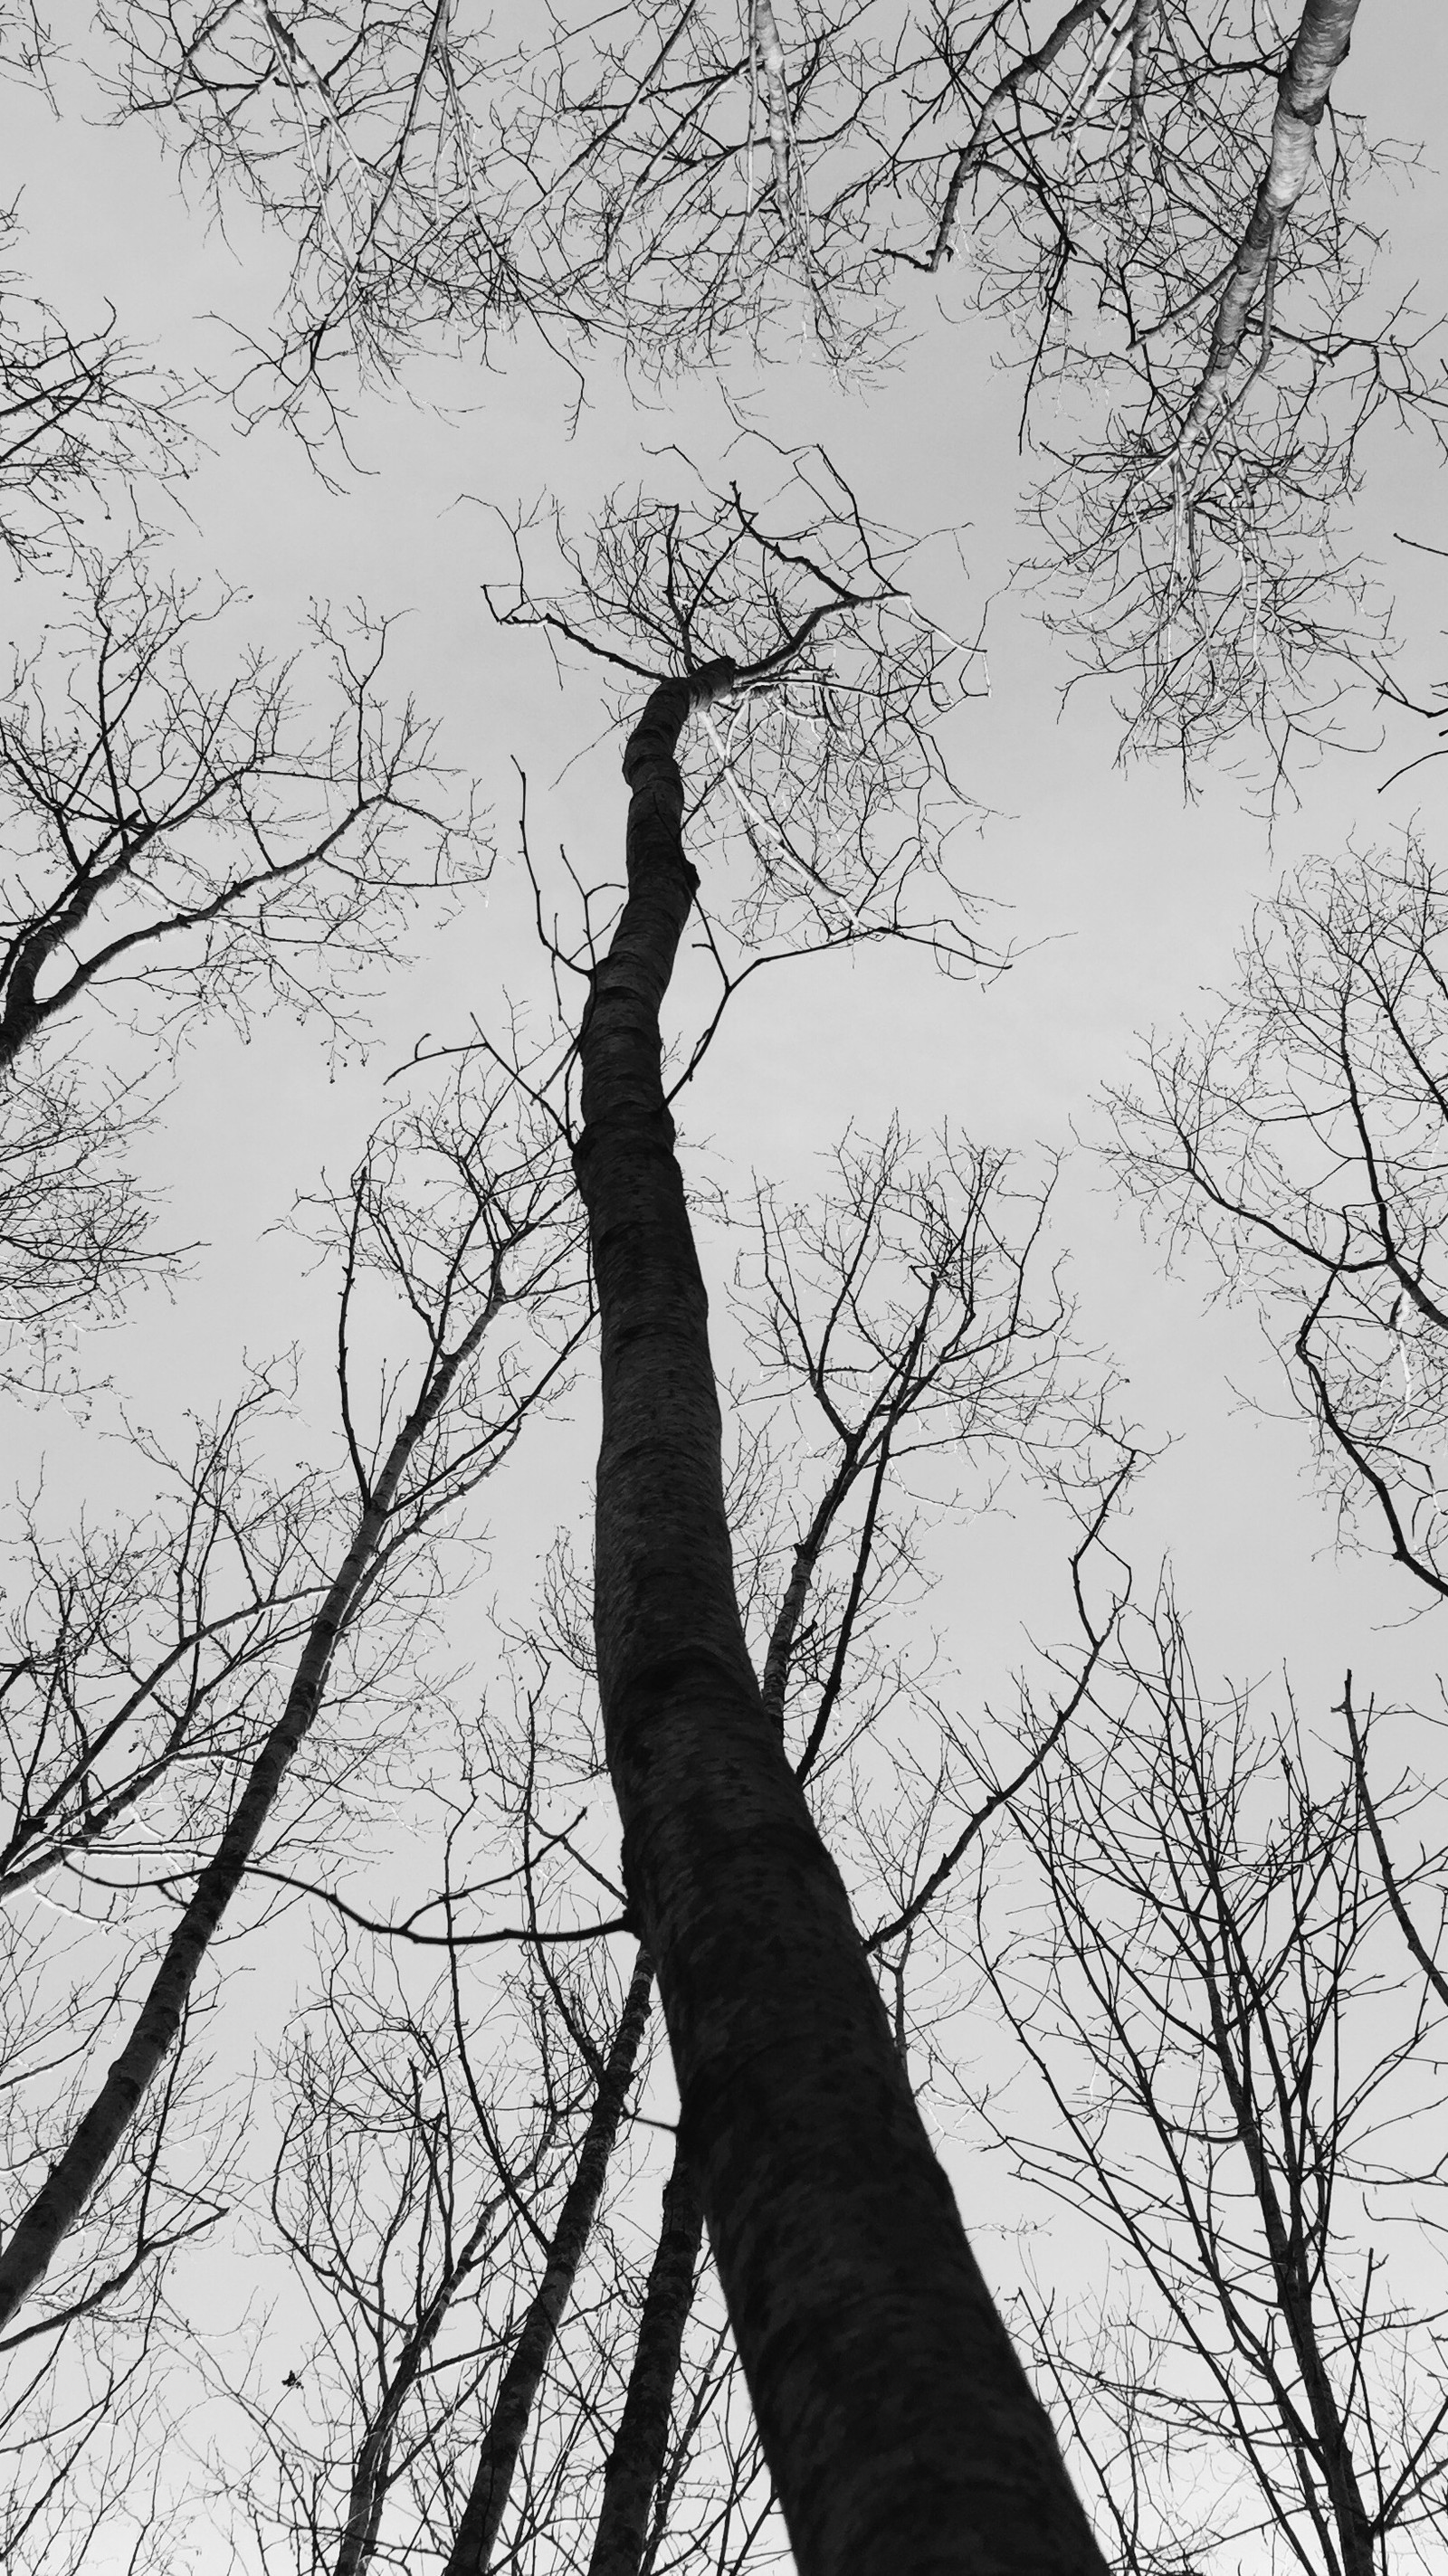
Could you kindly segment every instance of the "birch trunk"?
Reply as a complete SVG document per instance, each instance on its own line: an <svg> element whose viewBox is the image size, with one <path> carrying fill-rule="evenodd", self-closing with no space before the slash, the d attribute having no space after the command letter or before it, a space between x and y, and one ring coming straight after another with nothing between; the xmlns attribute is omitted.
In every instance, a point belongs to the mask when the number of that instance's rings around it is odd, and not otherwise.
<svg viewBox="0 0 1448 2576"><path fill-rule="evenodd" d="M743 2367L802 2576L1104 2576L1104 2567L1041 2410L996 2313L920 2120L845 1895L760 1696L737 1605L720 1467L720 1420L700 1274L661 1079L659 1013L697 881L683 854L677 740L693 702L730 686L732 664L656 687L626 750L628 894L616 933L595 974L580 1036L584 1125L574 1160L588 1214L601 1318L603 1417L596 1514L596 1636L609 1765L622 1817L625 1878L641 1937L656 1961L681 2099L680 2143L696 2174Z"/></svg>
<svg viewBox="0 0 1448 2576"><path fill-rule="evenodd" d="M1234 253L1231 274L1214 316L1210 353L1186 420L1184 437L1210 426L1227 397L1232 367L1245 337L1253 301L1268 279L1281 231L1307 183L1316 157L1316 130L1325 111L1333 76L1348 52L1353 25L1361 0L1308 0L1279 88L1268 159L1249 222Z"/></svg>

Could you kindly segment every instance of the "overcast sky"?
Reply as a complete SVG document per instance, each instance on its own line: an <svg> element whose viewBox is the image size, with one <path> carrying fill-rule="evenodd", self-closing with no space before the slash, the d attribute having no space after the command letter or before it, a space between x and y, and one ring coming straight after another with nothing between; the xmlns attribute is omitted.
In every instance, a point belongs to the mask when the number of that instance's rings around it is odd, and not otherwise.
<svg viewBox="0 0 1448 2576"><path fill-rule="evenodd" d="M1223 980L1250 906L1301 855L1391 833L1441 799L1432 768L1381 796L1391 755L1331 759L1300 777L1301 809L1279 813L1272 839L1231 778L1200 779L1192 804L1168 771L1115 766L1116 725L1100 683L1060 702L1071 664L1006 578L1021 552L1018 380L994 364L985 327L930 329L924 321L895 373L867 396L843 395L810 359L742 384L760 424L784 440L821 439L881 517L919 533L959 527L959 565L944 544L923 555L925 605L964 632L987 613L991 694L955 720L950 756L982 819L961 836L961 874L1007 916L1022 962L990 986L944 984L914 957L801 967L789 995L765 978L741 1002L727 1047L688 1106L685 1127L743 1164L800 1175L847 1121L874 1128L895 1107L922 1134L946 1117L977 1139L1027 1149L1093 1133L1093 1095L1127 1068L1139 1031L1169 1027ZM263 1232L318 1167L350 1159L379 1098L378 1081L426 1029L445 1037L537 978L516 877L517 760L529 775L535 837L597 866L623 813L613 746L586 675L559 686L542 642L493 630L479 586L507 569L507 548L482 503L512 509L550 490L578 510L647 472L643 449L675 439L707 466L732 433L713 386L692 384L653 404L600 362L575 430L567 371L527 343L503 366L438 360L407 379L418 400L368 401L352 440L360 471L329 492L286 433L270 425L239 437L221 403L197 416L207 447L173 530L178 568L246 591L230 630L281 649L297 639L315 597L399 613L395 680L444 719L446 755L491 806L500 864L487 900L386 994L370 1061L331 1078L318 1038L279 1018L249 1051L220 1032L188 1064L157 1146L182 1238L206 1243L172 1311L141 1312L128 1331L124 1374L134 1402L146 1400L157 1336L156 1397L202 1382L220 1393L240 1342L254 1353L296 1339L303 1314L293 1249ZM1374 1567L1322 1560L1330 1529L1299 1475L1307 1444L1237 1408L1230 1381L1273 1401L1275 1376L1246 1317L1203 1312L1204 1272L1168 1284L1086 1161L1070 1173L1058 1212L1090 1340L1111 1345L1148 1438L1179 1441L1138 1502L1132 1544L1145 1568L1168 1547L1210 1655L1240 1674L1305 1654L1363 1659L1377 1622L1408 1607ZM277 248L239 206L221 229L185 200L148 132L79 121L90 92L64 77L60 126L37 94L6 95L6 160L37 288L76 318L115 302L125 332L177 367L227 373L235 328L264 326L280 273ZM1361 544L1384 560L1412 679L1435 668L1434 572L1391 540L1437 528L1430 445L1380 434L1371 453ZM1442 68L1442 20L1418 10L1413 95L1396 80L1405 10L1371 19L1343 78L1398 134ZM1391 206L1395 265L1408 278L1429 262L1442 210L1440 182L1426 171ZM10 589L21 632L38 610L35 583Z"/></svg>
<svg viewBox="0 0 1448 2576"><path fill-rule="evenodd" d="M847 1123L876 1132L894 1110L921 1136L942 1122L1026 1156L1071 1148L1052 1239L1069 1257L1086 1342L1110 1353L1127 1386L1121 1403L1164 1455L1142 1487L1123 1541L1146 1592L1169 1556L1206 1680L1294 1670L1304 1712L1326 1728L1345 1664L1388 1697L1428 1706L1440 1662L1436 1626L1378 1554L1335 1556L1331 1519L1310 1484L1308 1439L1251 1313L1209 1302L1205 1266L1169 1278L1090 1156L1098 1091L1127 1071L1139 1032L1172 1028L1224 982L1250 909L1301 856L1440 824L1447 763L1380 794L1394 761L1423 747L1416 731L1306 770L1271 835L1233 776L1199 779L1192 802L1169 770L1116 766L1117 725L1099 683L1061 702L1071 663L1008 575L1021 552L1018 379L998 368L985 325L930 327L928 304L895 372L866 397L843 394L808 355L734 391L777 438L822 441L879 516L915 531L960 530L921 556L923 605L961 633L986 620L991 690L952 723L951 761L979 811L958 845L963 879L1005 912L1020 962L994 983L945 982L912 954L811 963L752 985L679 1117L685 1147L800 1187ZM624 800L613 737L586 674L559 683L542 642L492 627L480 591L508 562L487 502L511 511L549 490L581 509L648 474L647 448L675 440L708 465L732 433L717 387L698 382L653 403L601 358L575 424L567 371L527 342L487 371L469 359L420 363L403 396L363 404L340 488L330 490L275 425L241 436L222 401L197 414L207 451L167 529L177 568L243 590L230 631L287 650L316 598L398 614L394 680L444 720L446 755L491 809L499 863L489 889L386 990L367 1058L330 1066L318 1032L276 1015L249 1046L218 1028L189 1049L147 1159L170 1196L164 1231L198 1248L172 1300L153 1293L103 1351L118 1397L164 1431L233 1387L242 1360L301 1345L307 1402L324 1405L331 1297L275 1223L323 1167L347 1171L415 1042L452 1038L542 983L517 862L518 763L528 776L535 847L599 873L619 863ZM263 325L279 278L278 253L241 206L218 228L139 127L108 131L82 79L62 74L60 124L38 93L6 92L0 160L36 288L80 327L112 301L125 334L182 371L228 372L232 326ZM1061 1560L1028 1520L973 1520L939 1538L944 1585L933 1610L969 1689L995 1690L1030 1648L1069 1633ZM1443 669L1434 566L1393 545L1393 532L1443 541L1439 463L1428 446L1381 432L1369 451L1360 543L1383 564L1413 687ZM1411 140L1442 135L1448 31L1430 0L1367 9L1341 93ZM76 1495L143 1501L112 1395L81 1420L11 1408L0 1437L22 1480L44 1465L53 1517ZM593 1427L585 1388L572 1427L535 1450L529 1506L492 1533L492 1586L521 1585L559 1516L584 1522ZM1425 168L1390 209L1395 261L1406 278L1440 262L1448 220L1441 178ZM18 635L43 613L34 574L0 577Z"/></svg>

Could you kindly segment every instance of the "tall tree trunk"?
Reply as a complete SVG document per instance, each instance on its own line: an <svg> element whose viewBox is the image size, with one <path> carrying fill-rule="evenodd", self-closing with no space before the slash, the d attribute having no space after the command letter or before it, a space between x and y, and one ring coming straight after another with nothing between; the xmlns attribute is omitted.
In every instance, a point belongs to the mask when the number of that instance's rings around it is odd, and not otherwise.
<svg viewBox="0 0 1448 2576"><path fill-rule="evenodd" d="M624 2408L606 2469L600 2518L587 2576L639 2576L653 2496L658 2484L667 2446L673 2393L685 2326L692 2303L703 2229L702 2205L688 2160L680 2148L664 2191L660 2235L650 2273Z"/></svg>
<svg viewBox="0 0 1448 2576"><path fill-rule="evenodd" d="M134 2026L61 2155L0 2253L0 2328L47 2272L60 2244L79 2219L177 2038L197 1974L277 1799L291 1762L318 1715L334 1654L365 1593L409 1459L439 1415L457 1375L470 1359L496 1309L490 1300L454 1353L436 1368L424 1395L400 1429L355 1525L351 1543L308 1634L280 1717L257 1756L238 1804L165 1949Z"/></svg>
<svg viewBox="0 0 1448 2576"><path fill-rule="evenodd" d="M498 2391L470 2495L443 2576L486 2576L535 2396L590 2235L650 2009L654 1967L646 1949L639 1949L621 2017L602 2071L589 2123L539 2284Z"/></svg>
<svg viewBox="0 0 1448 2576"><path fill-rule="evenodd" d="M677 740L693 702L730 686L732 664L656 687L628 744L627 900L608 953L596 969L580 1035L584 1124L574 1160L589 1219L601 1318L603 1418L596 1515L596 1629L601 1697L631 1906L657 1967L681 2099L680 2142L695 2171L760 2432L804 2576L1105 2576L1081 2506L968 2246L947 2180L929 2146L837 1873L762 1702L738 1611L720 1471L720 1420L701 1279L661 1079L659 1013L697 881L683 854Z"/></svg>

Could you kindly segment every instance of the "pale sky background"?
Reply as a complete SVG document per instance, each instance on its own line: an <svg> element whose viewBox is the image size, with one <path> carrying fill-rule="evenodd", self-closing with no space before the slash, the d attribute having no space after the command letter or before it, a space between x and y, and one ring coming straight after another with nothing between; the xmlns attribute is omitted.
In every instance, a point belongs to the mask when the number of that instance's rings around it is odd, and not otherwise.
<svg viewBox="0 0 1448 2576"><path fill-rule="evenodd" d="M875 1132L893 1109L921 1136L947 1117L976 1140L1033 1152L1094 1132L1093 1095L1126 1072L1139 1030L1172 1028L1229 975L1249 908L1297 858L1420 823L1440 831L1448 762L1378 794L1395 761L1427 746L1416 729L1357 759L1328 756L1269 840L1230 777L1206 780L1190 805L1173 773L1114 766L1115 728L1100 685L1058 703L1070 666L1023 599L998 595L1018 551L1017 380L997 370L982 326L947 329L922 313L919 337L883 390L848 398L809 360L760 380L758 420L784 440L820 439L880 517L921 530L958 523L966 571L923 603L946 624L973 630L988 598L991 693L952 726L951 758L987 818L959 847L964 880L1003 907L1023 961L989 988L939 980L918 956L818 962L750 986L679 1119L685 1140L799 1187L848 1121ZM277 1013L248 1047L220 1028L188 1050L147 1166L173 1193L163 1232L202 1246L172 1302L152 1294L102 1352L132 1409L163 1429L227 1395L241 1361L301 1343L327 1368L332 1289L300 1272L295 1244L269 1230L322 1166L347 1171L384 1099L383 1078L423 1032L456 1037L510 993L544 989L516 870L516 759L527 770L539 850L563 841L586 872L619 865L624 798L613 741L574 761L602 723L587 679L558 688L544 643L492 628L478 586L506 560L467 493L511 507L550 488L581 509L645 471L642 449L674 439L707 463L729 431L716 390L696 384L651 406L600 362L573 435L565 372L526 344L487 372L467 359L417 368L408 400L364 405L354 447L365 473L332 494L282 431L238 435L219 406L198 422L209 445L174 528L176 566L247 590L232 630L283 650L316 597L408 614L395 637L394 683L445 720L444 752L493 809L499 863L490 890L385 996L370 1057L328 1073L319 1034ZM1205 1264L1170 1280L1085 1153L1062 1183L1052 1241L1069 1252L1084 1340L1112 1351L1146 1439L1173 1444L1141 1487L1123 1539L1145 1593L1169 1554L1205 1683L1292 1670L1304 1715L1327 1730L1345 1664L1390 1699L1429 1704L1441 1658L1438 1624L1378 1556L1336 1557L1300 1420L1265 1420L1236 1391L1289 1415L1280 1373L1249 1312L1208 1305ZM12 89L0 99L0 190L18 198L33 284L79 329L113 301L125 335L181 369L226 366L227 338L208 313L265 319L277 255L238 208L225 234L183 203L151 136L79 122L84 87L62 78L59 127L41 98ZM1044 1644L1069 1634L1061 1562L1019 1524L975 1521L941 1541L945 1583L934 1606L967 1686L998 1691L1031 1633ZM1441 494L1430 444L1381 431L1370 447L1360 543L1385 561L1408 683L1420 691L1444 668L1435 565L1391 545L1392 530L1443 543ZM1339 92L1432 153L1445 125L1448 28L1427 0L1371 0ZM145 1500L104 1395L86 1424L14 1408L0 1422L7 1485L45 1454L52 1509L69 1493ZM552 1436L511 1472L531 1506L493 1535L489 1589L522 1584L558 1517L582 1519L593 1424L581 1397L574 1434ZM1441 178L1426 169L1388 213L1403 274L1441 275L1448 214ZM287 2006L282 1958L272 1993L252 1996L258 2030ZM22 629L34 612L33 579L0 591Z"/></svg>
<svg viewBox="0 0 1448 2576"><path fill-rule="evenodd" d="M848 1120L874 1128L893 1107L922 1134L947 1116L975 1139L1027 1149L1092 1131L1092 1095L1127 1070L1138 1031L1171 1028L1229 974L1249 907L1297 857L1434 818L1445 774L1430 767L1381 797L1394 754L1331 758L1302 779L1302 810L1279 817L1272 844L1230 778L1204 780L1192 805L1169 770L1115 767L1115 722L1099 683L1058 704L1071 666L1022 598L999 595L1018 552L1017 380L997 369L982 327L927 328L880 392L846 397L809 362L757 379L757 418L783 439L820 438L880 517L924 531L959 523L967 583L936 549L930 611L971 632L989 600L990 698L965 708L948 737L957 775L986 813L978 839L961 836L961 875L1005 914L1023 962L988 988L940 981L919 958L870 957L756 981L683 1121L741 1165L800 1174ZM137 1401L228 1381L240 1345L257 1354L300 1337L295 1250L263 1231L323 1162L348 1164L381 1098L380 1079L424 1030L451 1036L510 992L539 987L516 871L516 759L528 772L538 848L563 841L582 866L615 865L624 803L611 742L578 759L603 721L586 675L558 688L544 643L493 629L478 592L507 558L470 494L510 507L552 490L578 510L643 471L642 449L674 439L706 463L730 432L713 388L691 384L652 405L599 364L575 435L564 370L526 346L505 365L436 361L407 380L419 399L365 404L354 443L364 474L333 495L279 429L238 436L219 406L198 419L207 443L172 550L182 574L221 575L250 595L230 630L279 650L300 637L313 598L400 613L392 681L445 720L444 754L491 806L500 862L487 898L387 994L369 1062L328 1077L319 1037L277 1013L249 1050L220 1030L188 1054L155 1161L176 1195L177 1235L209 1245L167 1315L140 1310L114 1363ZM1141 1491L1132 1548L1144 1568L1169 1548L1209 1666L1257 1672L1314 1647L1329 1669L1410 1604L1368 1564L1322 1560L1329 1525L1297 1475L1307 1443L1236 1408L1228 1380L1276 1399L1252 1320L1203 1306L1206 1270L1171 1283L1084 1159L1070 1174L1057 1215L1089 1341L1111 1346L1149 1439L1179 1443ZM278 255L239 209L222 232L179 202L175 172L141 129L80 128L64 81L65 121L13 89L4 101L7 192L18 191L35 286L79 322L114 300L126 335L179 367L225 367L229 339L208 313L264 320ZM1391 544L1391 532L1441 533L1430 444L1382 433L1371 450L1361 544L1384 559L1409 675L1420 690L1439 665L1435 567ZM1439 13L1388 8L1366 20L1347 75L1400 134L1444 65ZM1438 179L1422 174L1391 209L1398 270L1431 276L1443 202ZM1413 97L1401 98L1383 67L1409 14L1415 18ZM1398 731L1399 758L1425 747L1418 731Z"/></svg>

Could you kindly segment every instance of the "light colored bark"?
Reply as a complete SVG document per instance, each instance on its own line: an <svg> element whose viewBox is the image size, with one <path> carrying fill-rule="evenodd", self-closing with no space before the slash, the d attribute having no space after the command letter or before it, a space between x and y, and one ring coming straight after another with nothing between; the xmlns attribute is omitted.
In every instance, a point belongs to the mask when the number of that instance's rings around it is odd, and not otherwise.
<svg viewBox="0 0 1448 2576"><path fill-rule="evenodd" d="M783 50L770 0L753 0L753 40L756 65L764 96L766 123L776 191L782 210L791 217L797 208L798 176Z"/></svg>
<svg viewBox="0 0 1448 2576"><path fill-rule="evenodd" d="M1231 273L1215 312L1208 360L1187 414L1184 437L1209 429L1226 400L1232 368L1240 350L1257 293L1266 289L1281 230L1307 183L1316 156L1316 131L1327 104L1332 78L1347 53L1360 0L1307 0L1299 30L1280 82L1267 165L1249 222L1235 252Z"/></svg>
<svg viewBox="0 0 1448 2576"><path fill-rule="evenodd" d="M1011 98L1026 82L1051 64L1079 27L1096 17L1108 15L1103 0L1075 0L1039 46L1019 59L994 85L983 104L970 137L957 155L931 254L926 264L933 272L951 258L963 190L981 166Z"/></svg>

